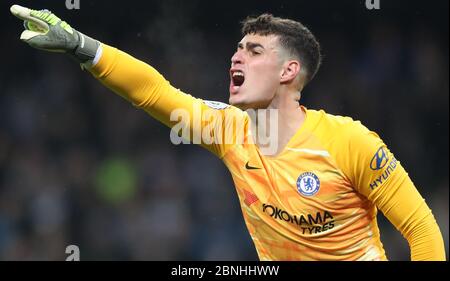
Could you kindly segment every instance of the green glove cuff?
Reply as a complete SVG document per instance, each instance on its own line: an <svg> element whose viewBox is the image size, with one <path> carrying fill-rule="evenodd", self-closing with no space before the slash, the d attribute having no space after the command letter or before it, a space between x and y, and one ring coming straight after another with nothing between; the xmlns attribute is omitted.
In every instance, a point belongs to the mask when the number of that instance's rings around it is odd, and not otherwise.
<svg viewBox="0 0 450 281"><path fill-rule="evenodd" d="M98 41L87 36L80 32L76 31L76 32L78 36L78 43L73 53L73 56L81 63L85 63L90 60L93 60L95 57L100 44Z"/></svg>

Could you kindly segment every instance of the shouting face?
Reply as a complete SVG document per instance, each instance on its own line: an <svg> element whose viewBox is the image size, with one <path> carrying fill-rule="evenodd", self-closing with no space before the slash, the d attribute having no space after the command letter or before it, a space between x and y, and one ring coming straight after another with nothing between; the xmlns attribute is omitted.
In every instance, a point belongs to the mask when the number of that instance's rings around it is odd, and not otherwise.
<svg viewBox="0 0 450 281"><path fill-rule="evenodd" d="M277 35L270 35L264 36L256 34L248 34L238 43L238 47L231 59L230 80L229 93L230 91L229 103L244 110L251 108L255 109L262 108L266 108L274 97L281 82L281 76L283 72L282 61L282 52Z"/></svg>

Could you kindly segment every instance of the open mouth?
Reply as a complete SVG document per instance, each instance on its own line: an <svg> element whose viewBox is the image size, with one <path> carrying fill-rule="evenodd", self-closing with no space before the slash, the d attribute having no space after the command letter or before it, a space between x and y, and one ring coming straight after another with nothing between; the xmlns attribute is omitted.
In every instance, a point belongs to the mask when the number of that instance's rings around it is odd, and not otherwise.
<svg viewBox="0 0 450 281"><path fill-rule="evenodd" d="M230 94L233 95L237 94L239 91L242 85L244 84L245 78L244 72L241 70L235 69L231 69L230 72Z"/></svg>
<svg viewBox="0 0 450 281"><path fill-rule="evenodd" d="M232 80L234 86L241 87L245 80L244 73L242 71L236 70L237 71L233 71L231 76Z"/></svg>

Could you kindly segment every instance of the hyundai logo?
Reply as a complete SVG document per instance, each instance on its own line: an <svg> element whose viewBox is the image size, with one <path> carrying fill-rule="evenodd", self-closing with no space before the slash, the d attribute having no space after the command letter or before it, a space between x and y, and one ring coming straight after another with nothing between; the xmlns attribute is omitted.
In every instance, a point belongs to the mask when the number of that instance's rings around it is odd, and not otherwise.
<svg viewBox="0 0 450 281"><path fill-rule="evenodd" d="M386 150L384 147L380 147L382 148L379 148L372 159L370 164L370 168L373 170L379 170L383 168L388 162L389 158Z"/></svg>

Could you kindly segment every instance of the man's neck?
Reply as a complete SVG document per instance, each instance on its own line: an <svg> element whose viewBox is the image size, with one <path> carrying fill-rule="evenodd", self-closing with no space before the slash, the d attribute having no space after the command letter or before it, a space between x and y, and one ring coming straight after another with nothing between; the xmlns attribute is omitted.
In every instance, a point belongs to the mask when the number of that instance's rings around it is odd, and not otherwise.
<svg viewBox="0 0 450 281"><path fill-rule="evenodd" d="M251 115L253 136L255 142L258 146L262 154L269 156L277 156L282 152L290 140L295 134L304 122L305 118L305 114L299 104L300 93L292 91L275 97L267 108L258 110L257 114Z"/></svg>

